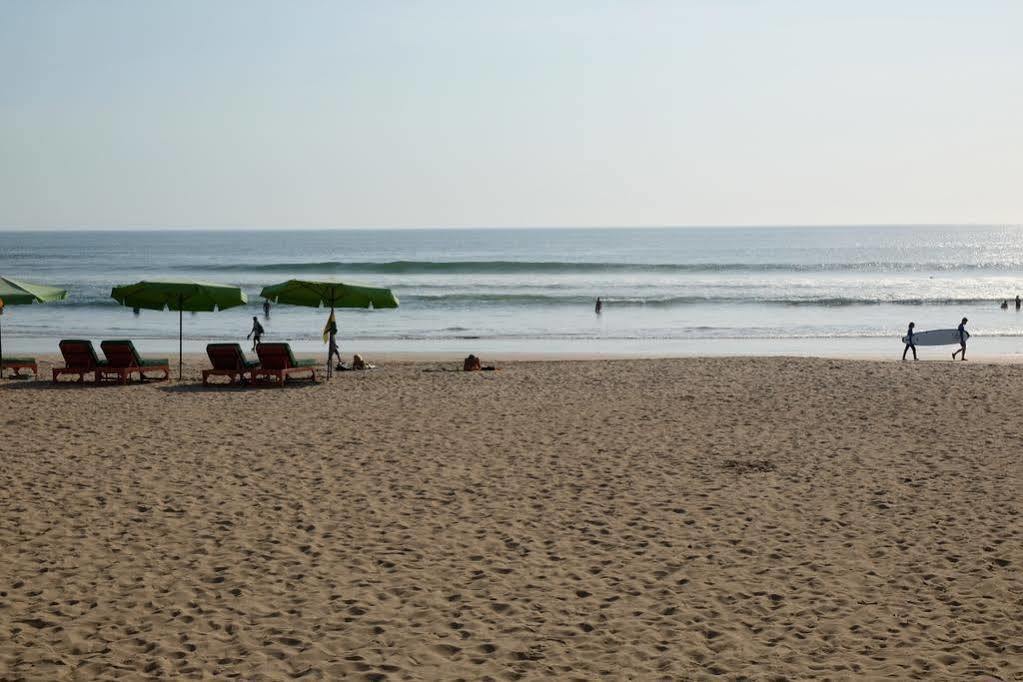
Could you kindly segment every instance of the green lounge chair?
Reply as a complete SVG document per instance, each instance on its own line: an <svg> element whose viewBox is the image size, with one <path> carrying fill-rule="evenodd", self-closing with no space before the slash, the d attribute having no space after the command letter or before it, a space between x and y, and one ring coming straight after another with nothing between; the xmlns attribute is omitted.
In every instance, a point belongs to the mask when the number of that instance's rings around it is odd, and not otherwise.
<svg viewBox="0 0 1023 682"><path fill-rule="evenodd" d="M14 377L21 377L21 369L31 369L34 375L38 377L38 365L36 359L32 357L4 357L0 362L0 378L3 374L3 370L13 370Z"/></svg>
<svg viewBox="0 0 1023 682"><path fill-rule="evenodd" d="M78 376L78 383L83 383L87 373L95 373L95 382L99 383L102 377L98 369L106 365L106 361L99 359L90 340L65 339L59 342L59 347L65 362L65 367L52 367L52 382L57 383L60 376L67 374Z"/></svg>
<svg viewBox="0 0 1023 682"><path fill-rule="evenodd" d="M156 380L165 380L169 378L169 360L165 358L156 359L140 357L131 340L103 340L101 344L101 348L107 360L106 364L98 369L99 373L105 378L109 376L117 376L120 383L125 384L130 378L131 374L138 373L141 381L151 378L145 373L160 372L163 376Z"/></svg>
<svg viewBox="0 0 1023 682"><path fill-rule="evenodd" d="M252 372L254 379L261 378L269 381L270 377L277 377L280 387L284 387L287 377L292 374L310 372L312 381L316 382L316 371L317 361L312 359L306 360L296 360L288 343L262 343L256 347L260 366Z"/></svg>
<svg viewBox="0 0 1023 682"><path fill-rule="evenodd" d="M228 376L232 385L236 381L244 383L247 374L251 380L253 372L260 367L260 362L246 359L240 344L234 343L212 343L207 345L206 350L213 368L202 370L203 385L207 385L210 376Z"/></svg>

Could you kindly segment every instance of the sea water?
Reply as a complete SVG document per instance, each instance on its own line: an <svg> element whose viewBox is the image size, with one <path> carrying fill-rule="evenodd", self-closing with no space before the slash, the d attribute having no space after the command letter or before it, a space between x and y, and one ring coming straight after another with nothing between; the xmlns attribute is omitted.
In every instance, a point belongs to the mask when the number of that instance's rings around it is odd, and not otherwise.
<svg viewBox="0 0 1023 682"><path fill-rule="evenodd" d="M55 352L58 338L134 338L143 350L166 352L178 348L178 313L143 310L138 316L109 298L111 286L164 277L192 278L238 285L250 296L248 306L217 312L184 315L185 350L199 351L209 341L243 341L256 314L268 332L263 340L288 341L301 351L321 350L325 310L279 305L264 320L260 288L292 278L327 279L391 288L401 301L397 310L338 310L343 352L393 352L560 353L638 355L739 354L900 355L907 322L915 320L917 330L955 327L963 316L969 317L973 351L988 355L1023 353L1023 313L1017 313L1012 299L1023 290L1023 226L920 226L882 227L397 230L331 230L17 231L0 233L0 275L66 287L70 296L62 303L9 307L1 319L5 352ZM600 316L593 311L597 296L605 303ZM945 356L945 349L921 349L926 354ZM998 306L1008 298L1008 312Z"/></svg>

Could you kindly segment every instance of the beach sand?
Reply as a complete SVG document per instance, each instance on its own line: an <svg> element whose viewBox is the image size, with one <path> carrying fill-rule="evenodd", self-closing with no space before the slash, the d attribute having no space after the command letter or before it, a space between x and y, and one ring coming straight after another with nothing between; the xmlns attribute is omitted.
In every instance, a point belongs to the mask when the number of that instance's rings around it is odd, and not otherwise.
<svg viewBox="0 0 1023 682"><path fill-rule="evenodd" d="M510 363L494 373L426 372L438 363L389 364L369 372L337 374L330 383L275 389L205 389L193 383L54 388L47 382L0 382L4 435L0 443L0 680L125 679L212 676L242 679L650 679L1023 679L1023 366L724 357L720 359Z"/></svg>

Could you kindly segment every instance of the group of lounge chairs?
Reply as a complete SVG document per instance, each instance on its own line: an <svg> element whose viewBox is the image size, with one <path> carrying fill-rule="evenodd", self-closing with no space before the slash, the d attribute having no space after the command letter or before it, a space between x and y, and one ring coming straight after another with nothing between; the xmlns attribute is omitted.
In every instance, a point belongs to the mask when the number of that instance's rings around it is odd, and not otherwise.
<svg viewBox="0 0 1023 682"><path fill-rule="evenodd" d="M52 381L57 384L61 376L77 376L77 383L84 383L86 376L91 374L95 383L114 381L125 385L135 373L141 380L164 380L169 378L170 368L168 359L145 358L140 355L131 340L104 340L100 345L104 358L99 358L91 340L63 340L58 344L66 366L52 368ZM309 379L316 381L316 360L296 360L288 343L265 343L257 346L258 361L248 360L238 343L213 343L206 346L212 368L202 370L203 385L208 384L211 377L218 376L228 377L230 384L252 382L270 383L273 378L281 388L292 374L309 374ZM34 358L12 358L3 358L2 369L10 369L18 375L22 369L30 369L38 377L38 364Z"/></svg>
<svg viewBox="0 0 1023 682"><path fill-rule="evenodd" d="M247 360L240 345L236 343L214 343L207 345L207 352L212 368L202 370L203 384L208 384L210 376L227 376L231 383L245 383L247 374L251 382L269 381L273 377L282 388L292 373L309 373L309 379L316 381L316 361L311 359L297 360L288 343L262 343L256 346L258 361Z"/></svg>
<svg viewBox="0 0 1023 682"><path fill-rule="evenodd" d="M132 374L138 374L140 380L151 379L147 374L161 373L158 379L167 379L169 375L169 361L165 359L142 358L130 340L104 340L100 345L106 359L99 359L90 340L60 340L59 346L65 362L65 367L53 367L52 372L52 380L56 383L59 377L65 375L78 375L78 383L83 383L87 374L93 374L96 383L114 379L122 384L127 383Z"/></svg>

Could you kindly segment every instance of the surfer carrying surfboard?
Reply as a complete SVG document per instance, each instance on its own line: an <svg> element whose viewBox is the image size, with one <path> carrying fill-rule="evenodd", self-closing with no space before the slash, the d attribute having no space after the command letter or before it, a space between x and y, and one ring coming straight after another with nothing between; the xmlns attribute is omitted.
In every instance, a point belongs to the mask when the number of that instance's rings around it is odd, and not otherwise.
<svg viewBox="0 0 1023 682"><path fill-rule="evenodd" d="M913 353L914 361L918 360L914 336L914 331L915 323L911 321L909 324L905 342L906 343L903 354L902 359L904 362L906 359L906 354L911 348Z"/></svg>
<svg viewBox="0 0 1023 682"><path fill-rule="evenodd" d="M959 325L958 324L957 330L959 337L960 349L953 352L952 357L954 361L956 359L956 355L961 353L961 360L966 361L966 349L968 334L965 329L968 320L965 316Z"/></svg>

